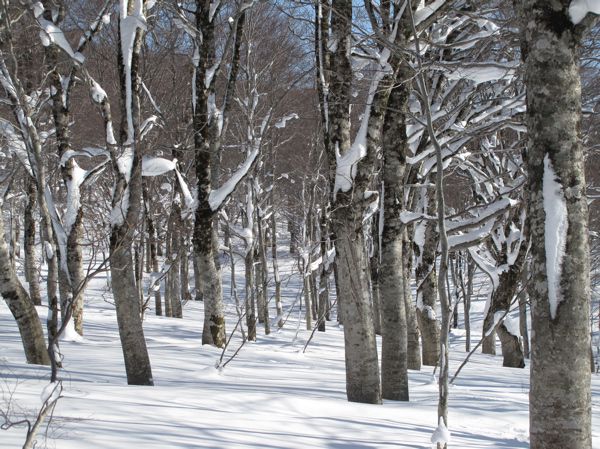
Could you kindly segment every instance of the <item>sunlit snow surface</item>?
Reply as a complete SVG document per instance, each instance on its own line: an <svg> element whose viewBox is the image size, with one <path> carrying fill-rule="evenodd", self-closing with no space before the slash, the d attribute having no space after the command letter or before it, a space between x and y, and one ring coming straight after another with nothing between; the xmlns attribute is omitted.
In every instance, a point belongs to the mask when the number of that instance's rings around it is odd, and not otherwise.
<svg viewBox="0 0 600 449"><path fill-rule="evenodd" d="M221 351L201 344L203 303L189 302L184 307L184 320L157 317L149 310L144 325L156 387L127 387L112 296L107 289L105 276L92 280L85 298L85 337L80 341L62 341L64 390L58 404L49 434L48 446L63 449L89 449L134 447L156 449L210 448L243 449L313 449L432 448L431 439L437 427L437 384L432 381L432 367L410 372L410 403L385 401L383 406L347 403L345 392L343 329L330 322L326 333L316 333L305 355L301 351L310 334L298 320L297 304L291 312L283 330L265 337L260 327L258 341L244 346L236 359L221 371L214 368ZM502 368L502 357L476 354L450 390L448 429L452 435L450 447L463 449L504 448L528 448L528 370ZM3 300L0 307L0 400L14 390L14 401L27 412L40 406L40 397L49 382L48 369L25 364L17 328ZM295 263L282 249L281 256L285 318L300 290L300 277L288 275ZM487 279L481 276L475 288L478 299L472 305L474 342L480 336ZM456 329L450 336L450 373L454 373L464 356L464 329ZM600 376L593 376L594 448L600 449ZM0 431L0 449L21 447L25 428ZM234 308L229 301L229 273L223 273L229 333L236 321ZM243 265L238 261L238 288L243 291ZM240 340L235 337L226 355L226 359L237 349ZM44 317L45 307L38 307L38 312Z"/></svg>

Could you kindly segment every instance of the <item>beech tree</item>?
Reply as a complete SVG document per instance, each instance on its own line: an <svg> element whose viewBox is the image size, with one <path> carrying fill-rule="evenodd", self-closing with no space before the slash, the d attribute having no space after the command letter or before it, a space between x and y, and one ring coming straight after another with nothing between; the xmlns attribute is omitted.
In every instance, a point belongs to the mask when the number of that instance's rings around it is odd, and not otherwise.
<svg viewBox="0 0 600 449"><path fill-rule="evenodd" d="M531 280L528 291L532 307L530 418L530 444L532 449L556 447L591 448L591 406L589 353L590 349L589 316L590 294L587 199L583 162L583 147L580 134L581 110L580 47L586 31L595 20L593 13L599 13L596 3L577 0L565 0L550 2L539 0L527 0L515 6L519 9L523 36L522 46L527 92L527 130L528 208L531 240L537 243L532 248ZM595 4L596 10L588 9Z"/></svg>

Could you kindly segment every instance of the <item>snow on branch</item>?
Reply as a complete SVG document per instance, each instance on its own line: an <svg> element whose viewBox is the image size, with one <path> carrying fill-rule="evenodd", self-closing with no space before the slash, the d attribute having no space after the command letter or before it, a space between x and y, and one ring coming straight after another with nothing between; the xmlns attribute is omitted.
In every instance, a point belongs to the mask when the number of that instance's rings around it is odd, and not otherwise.
<svg viewBox="0 0 600 449"><path fill-rule="evenodd" d="M295 119L297 119L300 117L295 113L291 113L284 117L283 117L277 122L274 125L275 128L282 129L286 127L288 121Z"/></svg>
<svg viewBox="0 0 600 449"><path fill-rule="evenodd" d="M128 0L121 0L120 7L120 21L119 25L120 29L121 51L126 82L126 109L128 130L127 135L126 144L132 144L134 140L134 130L132 106L132 77L131 68L135 39L138 28L146 30L146 21L143 10L143 0L133 0L132 14L128 16L127 9Z"/></svg>
<svg viewBox="0 0 600 449"><path fill-rule="evenodd" d="M481 84L481 83L501 80L506 81L511 81L514 77L516 73L516 68L517 64L514 62L499 63L494 61L474 63L466 65L464 63L456 64L445 64L444 71L449 71L446 75L449 80L460 80L464 79L472 81L476 84Z"/></svg>
<svg viewBox="0 0 600 449"><path fill-rule="evenodd" d="M91 157L103 156L109 158L111 154L104 148L86 147L78 151L70 150L64 152L59 163L60 166L65 166L66 162L72 158L80 156Z"/></svg>
<svg viewBox="0 0 600 449"><path fill-rule="evenodd" d="M434 2L428 5L424 5L418 9L414 14L414 24L417 26L432 16L445 4L447 0L435 0Z"/></svg>
<svg viewBox="0 0 600 449"><path fill-rule="evenodd" d="M233 192L242 179L246 176L256 160L259 153L259 146L257 145L247 156L245 161L229 179L219 188L210 192L208 201L211 209L216 212L226 200Z"/></svg>
<svg viewBox="0 0 600 449"><path fill-rule="evenodd" d="M149 177L159 176L169 172L176 169L177 159L169 160L164 158L158 157L154 157L144 156L142 159L142 176Z"/></svg>
<svg viewBox="0 0 600 449"><path fill-rule="evenodd" d="M500 198L499 200L483 205L479 205L469 211L471 217L464 219L456 220L458 219L448 220L446 225L448 233L457 233L479 225L483 222L494 218L505 213L511 208L519 204L519 201L508 198Z"/></svg>
<svg viewBox="0 0 600 449"><path fill-rule="evenodd" d="M30 176L34 176L28 153L23 139L16 133L12 124L6 120L0 119L0 135L3 139L10 152L14 154L29 174Z"/></svg>
<svg viewBox="0 0 600 449"><path fill-rule="evenodd" d="M335 181L333 192L335 197L338 191L348 192L352 187L356 172L358 163L367 155L367 137L371 108L381 80L391 69L388 62L390 55L390 50L384 49L381 54L378 61L379 67L370 85L368 98L362 118L361 124L356 136L351 147L345 154L341 154L338 145L335 149L336 165Z"/></svg>
<svg viewBox="0 0 600 449"><path fill-rule="evenodd" d="M85 60L85 58L79 51L74 51L64 34L61 28L50 21L43 18L42 14L43 12L43 5L40 9L40 2L38 2L33 6L34 14L40 27L40 38L43 46L47 47L53 44L56 45L66 53L75 61L81 65Z"/></svg>

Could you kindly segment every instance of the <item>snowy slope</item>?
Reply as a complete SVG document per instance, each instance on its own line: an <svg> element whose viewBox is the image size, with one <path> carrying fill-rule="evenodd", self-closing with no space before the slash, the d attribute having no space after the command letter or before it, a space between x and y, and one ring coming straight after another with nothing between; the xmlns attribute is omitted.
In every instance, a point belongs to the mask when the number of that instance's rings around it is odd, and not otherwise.
<svg viewBox="0 0 600 449"><path fill-rule="evenodd" d="M144 325L156 387L127 387L117 330L116 318L105 278L93 280L86 298L85 337L82 342L63 342L65 397L60 400L48 436L47 446L63 449L138 448L245 448L328 448L332 449L431 448L430 438L437 424L437 386L433 381L430 367L410 374L410 403L386 401L383 406L346 403L342 328L330 323L326 333L317 333L305 354L300 353L310 333L298 321L299 312L294 308L283 330L244 346L237 357L219 373L214 367L221 351L200 344L202 303L187 303L182 320L147 315ZM502 368L501 357L474 355L451 390L449 423L452 436L450 448L528 448L528 370ZM39 406L41 393L49 380L46 368L25 365L17 329L3 301L0 305L0 382L4 410L13 391L12 403L19 406L26 415ZM594 447L600 449L600 376L593 375ZM0 449L22 447L24 428L0 431ZM457 330L452 334L451 373L455 371L464 355L463 331ZM292 304L297 285L292 281L284 291L286 308ZM233 327L235 310L229 306L229 332ZM228 351L226 358L237 348L237 339ZM484 304L475 303L480 311Z"/></svg>

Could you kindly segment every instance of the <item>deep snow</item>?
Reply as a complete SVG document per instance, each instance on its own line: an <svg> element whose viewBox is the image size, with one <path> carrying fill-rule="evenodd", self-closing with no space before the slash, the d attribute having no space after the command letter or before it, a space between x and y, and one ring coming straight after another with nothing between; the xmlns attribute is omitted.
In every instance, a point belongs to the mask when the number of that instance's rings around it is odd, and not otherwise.
<svg viewBox="0 0 600 449"><path fill-rule="evenodd" d="M148 312L144 324L156 386L152 387L127 386L111 294L102 275L92 281L86 295L85 314L85 338L81 341L63 341L64 368L61 372L65 389L56 409L45 444L62 449L139 448L269 448L273 449L294 448L364 449L387 448L432 448L431 437L437 426L437 387L430 366L410 373L410 403L386 401L380 406L346 402L342 328L330 321L326 333L316 333L305 354L301 352L310 333L303 322L298 323L299 311L295 307L282 330L265 337L259 328L258 342L246 344L235 359L220 371L215 368L221 350L201 345L202 303L190 302L184 306L184 319L157 317ZM528 448L528 370L503 368L501 357L475 354L450 391L449 414L450 448ZM0 405L5 411L9 400L19 415L32 416L49 381L48 368L25 365L17 328L3 300L0 305ZM600 376L592 375L594 448L600 449ZM451 334L450 373L454 373L464 356L464 330L456 329ZM21 448L25 429L0 430L0 448ZM485 290L483 286L473 307L475 337L479 338ZM287 314L298 293L298 279L293 277L284 289L284 304ZM230 304L227 309L229 333L236 321L234 307ZM236 337L226 354L225 360L236 350L240 340ZM285 280L292 264L288 258L282 262ZM229 273L224 273L225 298L229 298ZM237 287L243 290L243 280L240 276ZM45 308L38 307L41 316Z"/></svg>

